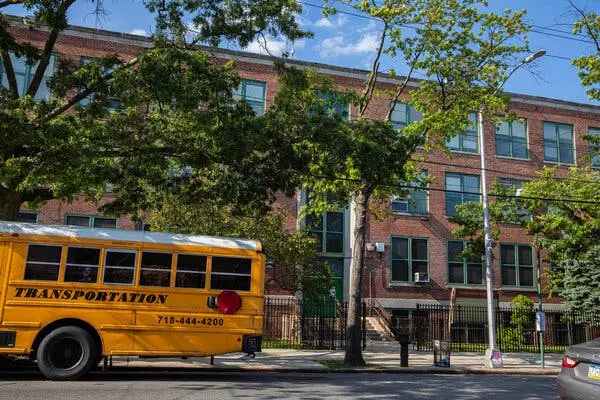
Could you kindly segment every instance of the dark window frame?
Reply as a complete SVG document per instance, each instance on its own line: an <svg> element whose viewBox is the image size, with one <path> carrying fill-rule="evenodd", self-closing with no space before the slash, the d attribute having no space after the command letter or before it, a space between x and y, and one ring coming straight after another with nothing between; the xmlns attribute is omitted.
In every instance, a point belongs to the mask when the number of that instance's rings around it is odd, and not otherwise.
<svg viewBox="0 0 600 400"><path fill-rule="evenodd" d="M396 235L392 235L390 239L390 284L399 283L414 283L414 278L413 263L418 262L425 262L427 266L426 274L430 274L430 255L429 238L421 237L402 236ZM393 280L394 272L393 274L394 265L394 261L407 261L407 280ZM413 240L425 241L427 255L427 259L417 259L413 258ZM394 244L398 239L407 241L407 258L395 257Z"/></svg>
<svg viewBox="0 0 600 400"><path fill-rule="evenodd" d="M485 280L485 273L483 260L480 260L470 259L463 257L461 261L455 260L450 260L450 247L451 243L460 243L462 248L461 252L465 250L466 246L466 241L462 240L448 240L446 244L446 253L447 275L447 283L449 287L458 286L465 286L477 288L484 286ZM469 266L477 265L480 265L482 279L481 283L469 283ZM462 282L451 282L451 271L450 273L451 264L462 264Z"/></svg>
<svg viewBox="0 0 600 400"><path fill-rule="evenodd" d="M496 128L496 156L525 160L529 160L529 151L528 130L527 119L521 118L516 120L510 121L501 120ZM522 124L525 134L524 138L513 135L514 125L517 123ZM508 144L509 150L509 154L499 154L499 140L505 140ZM514 150L515 144L520 144L525 146L525 156L520 156L516 155ZM501 124L506 124L507 126L508 135L501 134Z"/></svg>
<svg viewBox="0 0 600 400"><path fill-rule="evenodd" d="M515 243L500 243L500 279L501 287L508 288L524 288L531 289L535 287L536 281L534 264L535 262L535 250L531 245ZM531 265L521 265L519 250L522 248L528 248L531 252ZM527 268L531 270L532 278L532 285L522 285L520 281L521 269ZM504 274L503 272L505 268L515 268L515 285L504 283ZM513 247L513 263L508 263L502 258L503 254L502 249L506 246Z"/></svg>
<svg viewBox="0 0 600 400"><path fill-rule="evenodd" d="M575 165L575 148L574 125L570 124L551 121L542 121L542 134L544 153L544 162L558 163L560 164ZM560 127L570 127L570 143L567 144L566 141L561 141L560 136ZM552 125L554 130L554 136L551 140L546 138L545 127ZM557 153L557 158L551 158L547 157L547 149L554 148ZM569 159L563 161L562 150L569 150Z"/></svg>

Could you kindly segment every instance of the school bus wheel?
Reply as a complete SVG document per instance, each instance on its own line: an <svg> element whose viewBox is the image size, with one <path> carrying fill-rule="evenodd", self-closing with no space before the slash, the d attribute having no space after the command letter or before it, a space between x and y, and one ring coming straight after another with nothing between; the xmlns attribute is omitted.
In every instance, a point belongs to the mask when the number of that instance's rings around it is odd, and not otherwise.
<svg viewBox="0 0 600 400"><path fill-rule="evenodd" d="M97 359L97 351L95 343L91 335L85 330L76 326L63 326L49 332L41 341L37 351L37 360L39 369L46 378L53 380L74 380L84 375L94 367L94 363Z"/></svg>

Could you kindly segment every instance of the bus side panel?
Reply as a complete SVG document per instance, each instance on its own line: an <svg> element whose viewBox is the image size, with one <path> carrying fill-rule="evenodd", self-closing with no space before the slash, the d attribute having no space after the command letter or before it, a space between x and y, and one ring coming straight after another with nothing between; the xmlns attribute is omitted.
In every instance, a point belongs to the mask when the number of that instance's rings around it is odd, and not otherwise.
<svg viewBox="0 0 600 400"><path fill-rule="evenodd" d="M6 298L6 293L8 280L8 276L10 255L10 243L6 241L0 241L0 324L2 323L3 319L4 306Z"/></svg>
<svg viewBox="0 0 600 400"><path fill-rule="evenodd" d="M134 345L134 353L140 355L178 355L201 356L214 355L241 351L243 335L262 335L264 297L249 293L239 293L242 298L242 308L233 314L224 314L216 309L212 309L207 306L207 297L219 295L220 291L214 291L198 293L175 293L171 290L167 302L163 305L155 305L151 307L139 307L136 311L136 337Z"/></svg>

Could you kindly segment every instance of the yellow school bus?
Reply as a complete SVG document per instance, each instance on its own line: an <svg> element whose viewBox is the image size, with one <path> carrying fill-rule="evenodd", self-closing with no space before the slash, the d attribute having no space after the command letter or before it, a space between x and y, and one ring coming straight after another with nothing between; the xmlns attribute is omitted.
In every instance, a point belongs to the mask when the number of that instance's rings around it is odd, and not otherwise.
<svg viewBox="0 0 600 400"><path fill-rule="evenodd" d="M265 259L261 243L253 240L184 235L165 233L43 225L0 221L0 353L28 355L36 360L44 377L57 380L77 379L95 367L105 356L211 356L238 351L251 352L260 351L263 320Z"/></svg>

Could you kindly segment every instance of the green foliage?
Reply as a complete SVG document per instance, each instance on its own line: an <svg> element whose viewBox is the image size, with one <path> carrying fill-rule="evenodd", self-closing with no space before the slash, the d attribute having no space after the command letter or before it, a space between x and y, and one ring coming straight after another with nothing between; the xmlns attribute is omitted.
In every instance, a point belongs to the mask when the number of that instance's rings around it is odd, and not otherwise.
<svg viewBox="0 0 600 400"><path fill-rule="evenodd" d="M569 258L562 260L559 264L565 271L563 280L564 288L561 292L566 301L566 304L569 309L577 309L589 311L590 315L600 315L600 245L595 245L577 259Z"/></svg>
<svg viewBox="0 0 600 400"><path fill-rule="evenodd" d="M136 213L150 206L156 193L169 191L176 185L187 189L188 196L225 199L234 204L251 204L265 211L277 190L291 191L294 184L290 177L289 149L278 133L265 128L265 119L256 116L246 103L233 101L233 92L240 83L233 63L215 64L212 55L189 49L186 42L217 44L219 38L237 41L243 46L262 33L279 33L293 40L305 35L293 17L300 9L295 0L261 2L231 1L147 1L146 6L157 15L157 31L154 48L143 51L134 59L124 60L112 54L83 64L59 57L58 68L48 83L52 97L39 101L34 100L57 38L68 25L68 9L76 0L51 1L29 0L22 4L32 13L31 21L49 27L48 39L42 48L26 42L17 42L10 27L10 19L0 12L0 54L9 87L0 88L0 200L0 219L14 219L22 202L36 203L52 198L71 200L80 194L94 200L101 197L110 185L115 199L103 208L108 213ZM25 57L35 71L26 93L18 93L9 54ZM188 32L184 19L192 18L198 26L197 32ZM110 98L117 98L122 102L115 110L108 107ZM102 1L91 2L92 11L102 13ZM82 99L88 99L86 106L79 103ZM2 9L10 2L0 3Z"/></svg>
<svg viewBox="0 0 600 400"><path fill-rule="evenodd" d="M581 18L573 24L573 33L587 35L593 42L595 46L596 54L584 55L572 60L573 65L579 69L578 75L580 76L582 86L588 87L587 91L588 97L592 100L600 100L600 58L599 54L600 50L600 16L594 12L586 12L576 7L571 1L571 5Z"/></svg>
<svg viewBox="0 0 600 400"><path fill-rule="evenodd" d="M498 336L498 342L504 346L508 348L518 348L522 343L522 332L520 332L518 328L514 328L504 328L500 329Z"/></svg>
<svg viewBox="0 0 600 400"><path fill-rule="evenodd" d="M520 198L516 196L516 189L503 187L497 180L492 185L491 193L497 196L490 196L488 203L491 235L494 242L493 247L500 237L500 226L504 224L525 224L529 219L529 214L525 208L525 204ZM448 219L458 225L452 231L453 237L459 239L463 239L467 241L466 247L463 253L464 257L480 257L485 254L483 224L483 207L481 202L468 202L456 207L457 213Z"/></svg>
<svg viewBox="0 0 600 400"><path fill-rule="evenodd" d="M510 302L511 307L512 311L510 322L511 326L518 328L521 332L524 329L530 329L533 325L533 310L534 302L529 298L521 294L514 297Z"/></svg>
<svg viewBox="0 0 600 400"><path fill-rule="evenodd" d="M148 220L153 230L167 230L173 232L219 236L241 237L259 240L263 243L269 263L273 266L271 282L267 282L267 289L277 288L293 292L302 291L305 296L317 296L329 290L332 285L331 272L327 264L315 261L317 256L315 239L311 237L304 231L286 227L286 222L290 221L291 217L286 210L280 209L266 215L255 209L248 207L237 213L233 207L213 201L193 201L189 203L181 203L182 197L169 195L166 199L159 200L160 208L156 209Z"/></svg>

